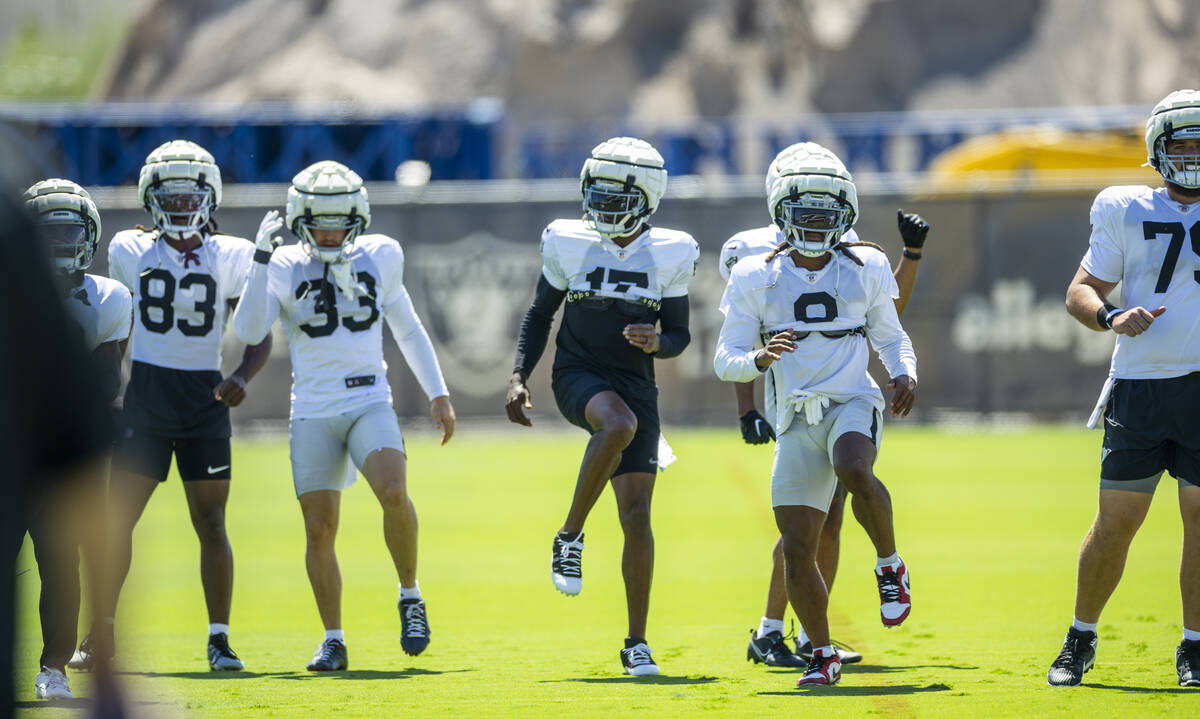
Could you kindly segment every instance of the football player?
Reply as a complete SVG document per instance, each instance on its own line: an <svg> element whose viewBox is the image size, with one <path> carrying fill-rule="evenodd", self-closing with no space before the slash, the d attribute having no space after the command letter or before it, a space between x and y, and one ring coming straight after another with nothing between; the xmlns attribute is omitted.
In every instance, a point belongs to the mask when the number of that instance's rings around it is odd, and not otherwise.
<svg viewBox="0 0 1200 719"><path fill-rule="evenodd" d="M37 220L42 238L49 247L68 314L81 330L85 346L92 353L106 399L113 402L120 389L121 361L131 322L131 294L116 280L87 273L97 250L101 229L100 215L87 190L66 179L49 179L34 184L24 194L25 204ZM88 538L80 536L71 522L61 521L79 509L63 505L102 500L102 478L94 477L96 486L78 487L73 491L37 497L27 525L42 581L39 609L44 646L35 683L36 697L43 699L64 699L72 696L65 669L75 647L80 603L79 545Z"/></svg>
<svg viewBox="0 0 1200 719"><path fill-rule="evenodd" d="M657 208L668 182L663 158L647 141L619 136L597 145L582 167L583 219L557 219L544 230L540 243L543 266L532 304L521 324L514 368L505 401L509 420L530 427L531 395L526 383L545 348L554 314L566 300L552 373L552 388L562 416L591 434L578 475L570 508L552 543L552 581L567 596L581 592L581 564L584 522L607 483L611 482L624 535L623 569L628 613L628 633L620 657L624 670L635 677L660 673L645 637L655 546L650 523L650 506L656 471L667 463L661 452L654 361L678 356L689 343L687 287L696 270L698 244L687 233L650 226L647 220Z"/></svg>
<svg viewBox="0 0 1200 719"><path fill-rule="evenodd" d="M764 614L747 647L747 659L767 666L805 667L811 657L812 645L802 627L795 641L795 655L787 645L783 634L787 597L783 579L782 538L775 543L772 554L773 567ZM902 315L912 293L929 225L919 214L897 211L898 228L904 245L903 256L893 272L900 294L895 300L898 315ZM760 414L755 405L755 382L733 383L742 436L747 444L764 444L774 439L774 400L769 373L764 376L767 383L764 395L767 417ZM718 268L724 279L728 280L731 269L742 258L770 253L782 240L781 229L773 224L736 233L722 246ZM839 484L822 528L817 558L817 563L828 590L832 590L840 552L840 532L844 511L845 487ZM860 662L863 655L844 646L838 646L837 650L843 664ZM841 240L842 245L853 246L859 241L856 232L849 228ZM776 171L776 164L772 161L767 174L768 190Z"/></svg>
<svg viewBox="0 0 1200 719"><path fill-rule="evenodd" d="M430 413L446 444L454 433L455 415L431 341L415 311L403 282L404 254L398 241L381 234L362 234L371 222L367 193L358 174L336 162L323 160L297 173L287 194L286 225L302 242L271 252L277 243L274 233L284 225L274 210L266 214L257 233L254 263L234 319L235 331L248 343L262 340L278 316L288 337L293 370L290 445L293 479L306 527L306 566L326 635L306 668L311 671L338 671L349 667L341 614L341 579L335 551L341 493L362 472L384 510L384 537L398 576L402 648L408 655L418 656L429 643L431 631L417 579L417 514L407 493L406 454L384 365L381 318L386 319L405 358L431 402Z"/></svg>
<svg viewBox="0 0 1200 719"><path fill-rule="evenodd" d="M895 549L890 495L873 471L884 408L897 417L907 415L915 398L916 364L911 342L899 323L894 300L900 293L884 253L876 245L841 245L859 210L851 175L832 152L814 143L799 143L777 156L768 194L768 209L782 232L782 242L767 255L747 257L734 266L721 303L724 318L713 366L723 381L746 382L769 370L774 392L776 448L772 479L772 501L785 559L787 595L815 647L799 685L836 683L842 664L830 641L827 618L827 589L815 561L820 533L839 480L854 497L856 511L879 555L875 571L881 602L881 619L887 627L903 623L911 608L907 568ZM869 339L889 373L894 394L888 403L867 371Z"/></svg>
<svg viewBox="0 0 1200 719"><path fill-rule="evenodd" d="M108 245L109 274L128 288L133 297L132 368L123 403L124 435L115 447L109 491L112 513L114 586L90 633L70 665L85 668L98 648L110 652L118 597L132 558L132 531L156 486L166 480L174 456L200 546L201 577L209 618L207 656L211 670L242 670L243 664L228 644L234 558L224 524L231 473L229 409L243 402L246 386L270 356L270 337L245 348L240 365L227 377L221 377L221 343L227 310L241 293L254 249L248 240L219 233L212 215L221 202L221 175L212 155L194 142L173 139L150 152L139 174L138 197L152 217L153 227L119 231Z"/></svg>
<svg viewBox="0 0 1200 719"><path fill-rule="evenodd" d="M1183 636L1175 654L1178 684L1200 688L1200 433L1200 272L1200 225L1196 211L1200 206L1200 91L1179 89L1158 102L1147 121L1145 135L1148 163L1162 175L1165 187L1113 186L1100 191L1092 205L1090 245L1066 293L1067 312L1089 329L1117 333L1109 375L1088 426L1104 419L1097 515L1081 546L1073 621L1046 678L1051 686L1075 686L1094 665L1098 643L1097 626L1102 610L1121 578L1131 541L1147 514L1157 484L1164 471L1175 477L1184 532L1180 576ZM1111 304L1110 295L1120 283L1122 307Z"/></svg>

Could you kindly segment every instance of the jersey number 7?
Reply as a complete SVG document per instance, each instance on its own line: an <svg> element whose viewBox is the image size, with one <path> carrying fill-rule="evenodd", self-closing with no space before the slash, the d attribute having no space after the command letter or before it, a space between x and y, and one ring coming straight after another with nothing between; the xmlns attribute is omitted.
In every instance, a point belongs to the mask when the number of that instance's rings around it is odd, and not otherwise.
<svg viewBox="0 0 1200 719"><path fill-rule="evenodd" d="M1145 240L1155 240L1161 235L1170 235L1171 238L1160 270L1155 289L1156 294L1165 293L1168 289L1177 264L1183 243L1185 232L1182 222L1160 222L1144 221L1143 226ZM1187 233L1190 237L1191 248L1194 254L1200 257L1200 221L1192 225ZM1195 271L1193 275L1194 280L1200 284L1200 271Z"/></svg>

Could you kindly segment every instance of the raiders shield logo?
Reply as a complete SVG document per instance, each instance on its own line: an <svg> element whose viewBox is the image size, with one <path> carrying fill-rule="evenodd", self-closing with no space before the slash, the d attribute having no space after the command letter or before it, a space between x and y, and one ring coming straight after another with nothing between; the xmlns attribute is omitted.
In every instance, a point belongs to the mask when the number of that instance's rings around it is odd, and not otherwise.
<svg viewBox="0 0 1200 719"><path fill-rule="evenodd" d="M478 231L451 243L424 243L410 245L407 249L405 284L433 342L447 383L453 392L477 398L491 398L504 388L511 371L520 320L532 300L533 290L541 270L541 260L536 242L518 243L505 240L485 231Z"/></svg>

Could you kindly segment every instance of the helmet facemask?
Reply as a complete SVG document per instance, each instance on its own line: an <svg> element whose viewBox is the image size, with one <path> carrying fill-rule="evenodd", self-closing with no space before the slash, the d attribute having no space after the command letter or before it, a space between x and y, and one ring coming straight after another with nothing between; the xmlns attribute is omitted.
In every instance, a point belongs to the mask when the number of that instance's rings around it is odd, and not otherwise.
<svg viewBox="0 0 1200 719"><path fill-rule="evenodd" d="M296 222L296 231L302 242L306 244L310 252L319 260L326 263L339 263L347 258L357 236L362 230L364 225L363 218L352 209L349 215L323 215L315 216L308 212ZM343 231L345 234L340 244L335 246L322 246L317 243L312 233L314 230L331 231Z"/></svg>
<svg viewBox="0 0 1200 719"><path fill-rule="evenodd" d="M39 217L39 227L42 237L50 246L55 267L61 272L68 273L85 270L89 267L93 259L97 245L96 233L89 218L75 211L60 209L47 212Z"/></svg>
<svg viewBox="0 0 1200 719"><path fill-rule="evenodd" d="M154 219L156 226L165 233L175 236L179 239L195 234L208 224L215 202L213 189L206 184L189 179L168 179L154 184L146 194L148 203L147 207Z"/></svg>
<svg viewBox="0 0 1200 719"><path fill-rule="evenodd" d="M598 178L586 182L583 191L583 208L585 225L606 237L616 237L628 234L636 229L638 221L649 214L646 195L641 189L629 182L624 183L609 179Z"/></svg>
<svg viewBox="0 0 1200 719"><path fill-rule="evenodd" d="M850 226L851 210L848 204L829 194L812 192L800 194L793 189L793 193L779 202L775 209L775 223L783 232L785 238L791 247L805 256L818 257L833 249ZM814 234L818 235L817 239L811 238Z"/></svg>
<svg viewBox="0 0 1200 719"><path fill-rule="evenodd" d="M1200 154L1169 154L1167 150L1168 141L1189 138L1200 138L1200 126L1192 126L1175 130L1168 121L1163 132L1154 143L1155 166L1164 179L1172 183L1188 189L1200 189Z"/></svg>

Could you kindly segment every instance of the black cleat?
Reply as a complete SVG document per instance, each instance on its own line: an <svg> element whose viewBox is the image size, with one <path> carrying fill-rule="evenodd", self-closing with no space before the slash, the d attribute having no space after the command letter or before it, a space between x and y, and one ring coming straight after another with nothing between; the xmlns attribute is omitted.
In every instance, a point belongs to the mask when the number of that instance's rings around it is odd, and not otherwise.
<svg viewBox="0 0 1200 719"><path fill-rule="evenodd" d="M831 643L834 647L840 661L843 665L857 663L861 662L863 658L862 654L855 651L849 646L832 639ZM812 660L813 648L811 641L796 645L796 655L806 663Z"/></svg>
<svg viewBox="0 0 1200 719"><path fill-rule="evenodd" d="M1097 633L1079 631L1072 626L1068 631L1061 651L1048 672L1047 683L1052 686L1076 686L1080 684L1084 674L1094 666L1098 641Z"/></svg>
<svg viewBox="0 0 1200 719"><path fill-rule="evenodd" d="M651 656L651 651L646 643L642 641L621 650L620 655L623 668L626 673L633 676L654 676L659 675L660 671L658 666Z"/></svg>
<svg viewBox="0 0 1200 719"><path fill-rule="evenodd" d="M582 587L582 572L581 568L582 552L584 548L582 531L573 538L568 534L560 532L555 535L552 547L552 580L556 588L561 592L569 596L578 595Z"/></svg>
<svg viewBox="0 0 1200 719"><path fill-rule="evenodd" d="M313 657L306 667L308 671L320 672L327 671L339 671L348 669L348 655L346 646L343 641L335 639L326 639L318 648Z"/></svg>
<svg viewBox="0 0 1200 719"><path fill-rule="evenodd" d="M402 626L400 640L403 650L407 655L416 656L422 653L430 642L431 633L426 612L425 601L418 599L408 599L399 601L398 607Z"/></svg>
<svg viewBox="0 0 1200 719"><path fill-rule="evenodd" d="M755 664L763 663L771 667L802 668L807 666L807 662L798 657L790 651L780 631L771 631L761 638L757 637L757 629L751 629L752 637L747 649L747 660L752 660Z"/></svg>
<svg viewBox="0 0 1200 719"><path fill-rule="evenodd" d="M227 634L220 633L209 635L207 650L209 664L212 671L239 671L244 669L244 665L233 650L229 647Z"/></svg>
<svg viewBox="0 0 1200 719"><path fill-rule="evenodd" d="M1194 640L1183 640L1177 649L1176 656L1176 663L1179 685L1185 687L1200 687L1200 641Z"/></svg>
<svg viewBox="0 0 1200 719"><path fill-rule="evenodd" d="M76 651L68 662L67 667L77 671L92 671L98 658L97 654L98 650L97 644L93 641L90 633L84 637ZM112 659L111 650L108 659Z"/></svg>

